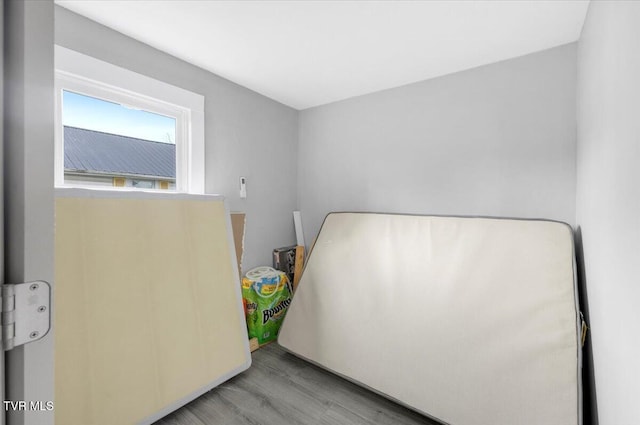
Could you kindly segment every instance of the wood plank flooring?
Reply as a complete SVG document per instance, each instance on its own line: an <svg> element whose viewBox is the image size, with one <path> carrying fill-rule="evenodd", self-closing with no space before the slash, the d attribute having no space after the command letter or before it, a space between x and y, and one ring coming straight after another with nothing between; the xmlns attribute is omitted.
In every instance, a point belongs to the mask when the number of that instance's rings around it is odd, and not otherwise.
<svg viewBox="0 0 640 425"><path fill-rule="evenodd" d="M272 343L254 352L252 366L246 371L157 422L154 425L294 425L359 425L368 424L393 425L438 424L425 417L285 352L277 343Z"/></svg>

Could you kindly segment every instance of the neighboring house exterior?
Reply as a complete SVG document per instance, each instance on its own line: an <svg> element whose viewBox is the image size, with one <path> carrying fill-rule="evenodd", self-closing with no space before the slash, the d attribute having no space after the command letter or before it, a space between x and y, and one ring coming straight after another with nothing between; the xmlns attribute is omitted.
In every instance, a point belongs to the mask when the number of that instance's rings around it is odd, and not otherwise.
<svg viewBox="0 0 640 425"><path fill-rule="evenodd" d="M153 189L175 189L176 173L176 144L164 143L73 127L64 126L64 169L65 183L73 184L144 188Z"/></svg>

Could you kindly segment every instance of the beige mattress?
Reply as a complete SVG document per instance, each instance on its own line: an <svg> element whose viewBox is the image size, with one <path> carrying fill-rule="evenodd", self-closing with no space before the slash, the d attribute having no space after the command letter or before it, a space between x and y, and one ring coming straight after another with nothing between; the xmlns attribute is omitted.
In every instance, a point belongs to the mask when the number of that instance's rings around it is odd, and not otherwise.
<svg viewBox="0 0 640 425"><path fill-rule="evenodd" d="M55 328L55 423L62 425L106 425L149 424L246 369L251 364L229 213L221 196L78 189L56 189Z"/></svg>
<svg viewBox="0 0 640 425"><path fill-rule="evenodd" d="M435 419L453 425L579 425L581 421L581 358L572 230L567 224L548 221L347 213L327 215L279 335L279 344L292 353Z"/></svg>

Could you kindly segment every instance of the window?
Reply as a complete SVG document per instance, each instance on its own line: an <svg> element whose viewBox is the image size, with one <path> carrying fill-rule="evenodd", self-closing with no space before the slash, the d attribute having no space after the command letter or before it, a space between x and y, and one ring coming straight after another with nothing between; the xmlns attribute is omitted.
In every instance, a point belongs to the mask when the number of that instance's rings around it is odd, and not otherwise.
<svg viewBox="0 0 640 425"><path fill-rule="evenodd" d="M131 182L131 186L136 188L151 189L156 188L156 182L152 180L142 180L132 179Z"/></svg>
<svg viewBox="0 0 640 425"><path fill-rule="evenodd" d="M56 186L108 186L116 188L170 190L193 193L204 193L204 98L199 95L61 47L56 46Z"/></svg>
<svg viewBox="0 0 640 425"><path fill-rule="evenodd" d="M119 187L130 187L142 189L176 189L176 118L145 111L62 89L62 116L64 163L64 185L95 185Z"/></svg>

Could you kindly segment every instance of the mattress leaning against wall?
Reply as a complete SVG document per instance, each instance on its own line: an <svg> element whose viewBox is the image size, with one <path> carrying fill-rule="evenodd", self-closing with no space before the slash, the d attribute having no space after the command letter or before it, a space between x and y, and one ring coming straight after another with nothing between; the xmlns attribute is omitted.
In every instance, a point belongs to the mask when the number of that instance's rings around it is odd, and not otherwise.
<svg viewBox="0 0 640 425"><path fill-rule="evenodd" d="M280 333L278 342L288 351L442 422L453 425L579 425L581 421L581 357L572 229L566 224L548 221L345 213L327 215Z"/></svg>
<svg viewBox="0 0 640 425"><path fill-rule="evenodd" d="M56 193L55 328L55 422L66 425L101 425L150 423L249 367L250 359L229 216L223 198L218 196L169 194L72 189L58 189Z"/></svg>

